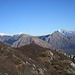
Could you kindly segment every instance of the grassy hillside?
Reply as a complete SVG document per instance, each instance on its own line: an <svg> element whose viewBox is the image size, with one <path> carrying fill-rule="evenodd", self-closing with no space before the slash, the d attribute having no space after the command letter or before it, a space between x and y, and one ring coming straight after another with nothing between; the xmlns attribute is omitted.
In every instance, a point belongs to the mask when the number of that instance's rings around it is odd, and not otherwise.
<svg viewBox="0 0 75 75"><path fill-rule="evenodd" d="M65 55L63 54L65 53L59 50L58 52L58 50L54 51L50 49L41 47L35 44L32 44L20 47L21 48L13 48L7 45L0 42L0 75L71 75L75 74L75 66L74 59L72 62L72 59L71 59Z"/></svg>

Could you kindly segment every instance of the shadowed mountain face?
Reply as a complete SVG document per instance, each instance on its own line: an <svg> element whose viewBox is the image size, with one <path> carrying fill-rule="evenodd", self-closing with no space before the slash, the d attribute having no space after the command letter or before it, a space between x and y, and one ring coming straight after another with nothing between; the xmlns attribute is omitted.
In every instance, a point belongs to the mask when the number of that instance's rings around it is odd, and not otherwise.
<svg viewBox="0 0 75 75"><path fill-rule="evenodd" d="M32 44L20 47L21 48L13 48L9 46L7 46L7 45L0 42L0 75L75 75L75 61L68 57L67 56L63 51L57 50L55 51L51 49L41 47L35 44Z"/></svg>

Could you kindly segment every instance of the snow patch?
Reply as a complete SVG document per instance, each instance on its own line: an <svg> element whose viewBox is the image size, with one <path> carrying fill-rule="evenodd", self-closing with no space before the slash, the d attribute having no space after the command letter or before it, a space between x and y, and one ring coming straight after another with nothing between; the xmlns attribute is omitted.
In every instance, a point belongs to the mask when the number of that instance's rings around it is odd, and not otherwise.
<svg viewBox="0 0 75 75"><path fill-rule="evenodd" d="M20 35L25 33L21 32L18 32L20 33L8 34L4 33L0 33L0 36L9 36Z"/></svg>
<svg viewBox="0 0 75 75"><path fill-rule="evenodd" d="M12 34L10 34L0 33L1 36L8 35L6 36L10 35Z"/></svg>

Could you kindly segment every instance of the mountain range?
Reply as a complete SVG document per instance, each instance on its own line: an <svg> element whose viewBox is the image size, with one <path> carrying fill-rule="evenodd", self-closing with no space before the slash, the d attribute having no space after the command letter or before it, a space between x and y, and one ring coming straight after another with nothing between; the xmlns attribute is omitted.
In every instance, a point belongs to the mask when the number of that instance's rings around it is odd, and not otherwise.
<svg viewBox="0 0 75 75"><path fill-rule="evenodd" d="M13 47L17 47L15 48L19 47L30 44L36 44L45 48L51 48L55 50L56 49L65 51L67 54L71 54L75 55L75 31L69 31L61 29L60 29L56 31L51 34L47 35L39 36L34 36L26 34L20 34L11 36L9 35L2 35L4 36L0 35L0 41L8 44L12 46Z"/></svg>

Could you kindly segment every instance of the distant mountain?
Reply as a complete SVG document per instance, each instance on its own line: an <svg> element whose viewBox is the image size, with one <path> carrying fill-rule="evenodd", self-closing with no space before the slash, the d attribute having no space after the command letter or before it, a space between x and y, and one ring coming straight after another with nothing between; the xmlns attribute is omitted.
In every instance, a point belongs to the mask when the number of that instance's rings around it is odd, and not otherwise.
<svg viewBox="0 0 75 75"><path fill-rule="evenodd" d="M70 54L74 54L75 56L75 31L71 31L61 30L62 29L58 30L51 34L50 35L40 36L37 38L41 39L50 44L53 49L58 49L63 50L67 53Z"/></svg>
<svg viewBox="0 0 75 75"><path fill-rule="evenodd" d="M46 42L36 37L26 34L22 34L18 35L8 36L9 35L0 36L0 41L3 42L4 42L12 46L13 47L18 47L30 44L34 43L43 47L50 48L51 47L50 44L49 44Z"/></svg>
<svg viewBox="0 0 75 75"><path fill-rule="evenodd" d="M70 58L66 55L65 54L63 51L57 50L55 51L51 49L45 48L42 47L35 44L26 45L19 48L13 48L1 42L0 43L0 75L75 75L75 60L74 60L71 58Z"/></svg>

